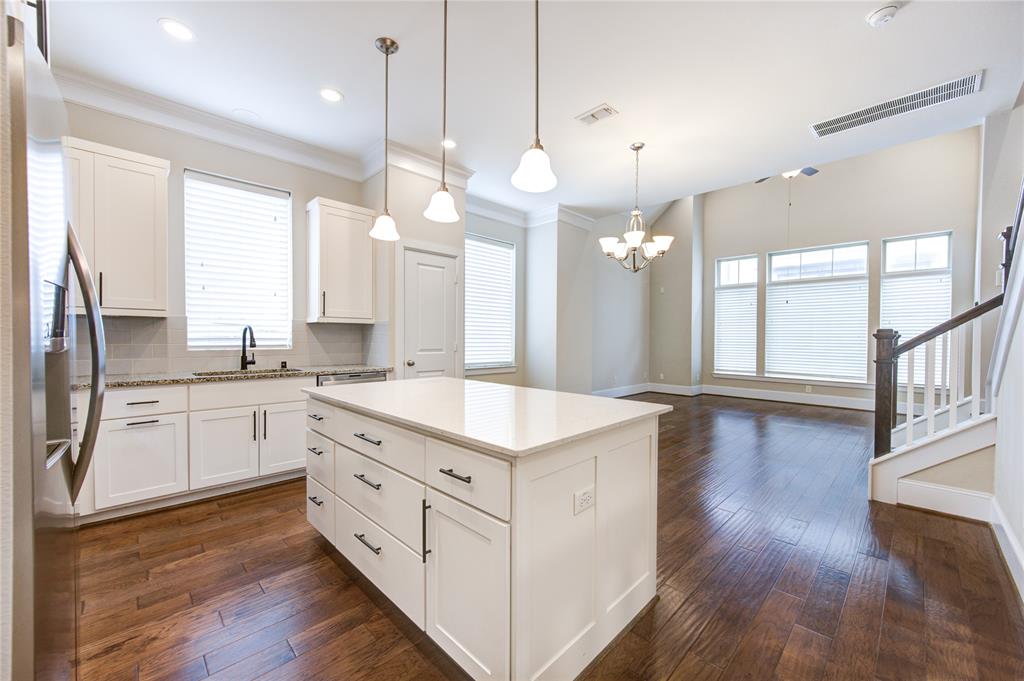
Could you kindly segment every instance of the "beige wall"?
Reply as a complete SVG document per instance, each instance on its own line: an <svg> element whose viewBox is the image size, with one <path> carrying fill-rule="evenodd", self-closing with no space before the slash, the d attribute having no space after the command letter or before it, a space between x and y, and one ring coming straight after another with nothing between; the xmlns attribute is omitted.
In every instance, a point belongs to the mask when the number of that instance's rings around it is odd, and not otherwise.
<svg viewBox="0 0 1024 681"><path fill-rule="evenodd" d="M945 230L953 231L953 313L971 306L973 299L975 233L977 220L980 140L979 128L972 128L820 166L820 173L812 177L798 176L790 182L776 176L761 184L750 183L706 194L704 219L703 364L702 381L706 385L804 392L804 383L720 378L713 375L714 339L714 265L717 258L751 254L759 254L759 348L759 366L763 365L764 298L766 253L772 251L858 241L869 241L870 264L869 330L879 326L879 280L882 238ZM812 392L869 399L873 393L866 388L814 385ZM792 188L791 218L787 227L787 191ZM873 358L873 339L868 348Z"/></svg>
<svg viewBox="0 0 1024 681"><path fill-rule="evenodd" d="M648 290L652 267L636 274L626 270L601 252L597 239L606 236L619 236L627 229L629 214L618 214L596 220L586 246L592 262L592 391L598 391L641 384L648 382L651 317Z"/></svg>
<svg viewBox="0 0 1024 681"><path fill-rule="evenodd" d="M531 227L526 230L526 249L530 255L525 266L526 279L525 284L526 303L525 326L525 345L526 349L525 384L531 387L555 389L556 380L557 255L558 223L552 223Z"/></svg>
<svg viewBox="0 0 1024 681"><path fill-rule="evenodd" d="M592 390L592 336L593 302L592 289L593 251L596 247L593 234L588 230L559 220L557 224L557 285L556 338L557 342L556 361L556 390L589 394Z"/></svg>
<svg viewBox="0 0 1024 681"><path fill-rule="evenodd" d="M516 257L515 284L516 307L515 312L515 344L516 366L514 371L498 373L474 373L470 378L514 385L524 385L526 377L525 318L526 302L525 286L527 254L526 232L524 228L471 213L466 213L466 233L472 233L515 244Z"/></svg>

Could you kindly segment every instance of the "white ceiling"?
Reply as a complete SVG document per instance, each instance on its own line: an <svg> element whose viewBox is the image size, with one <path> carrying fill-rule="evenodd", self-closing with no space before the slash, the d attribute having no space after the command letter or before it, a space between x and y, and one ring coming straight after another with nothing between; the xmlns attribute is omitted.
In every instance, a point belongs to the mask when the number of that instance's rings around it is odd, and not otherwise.
<svg viewBox="0 0 1024 681"><path fill-rule="evenodd" d="M513 188L508 179L532 137L532 2L451 1L449 33L449 135L459 143L451 159L476 171L468 187L473 195L530 212L559 202L598 215L627 209L632 201L631 141L645 140L641 169L641 202L651 204L747 181L794 167L822 163L975 124L988 114L1012 106L1024 77L1024 2L912 2L887 26L873 30L862 19L881 2L542 2L541 7L541 136L560 182L548 195L527 195ZM50 6L53 59L57 69L138 90L229 119L237 107L257 112L264 130L355 157L381 141L383 104L383 58L373 47L374 38L387 34L400 42L400 51L392 60L392 139L425 152L439 151L441 2L167 2L56 1ZM819 140L809 131L810 124L978 70L985 69L983 92L928 109ZM177 43L158 28L159 17L174 17L195 30L195 42ZM604 101L622 112L589 128L573 118ZM345 102L331 106L318 96L322 86L342 90Z"/></svg>

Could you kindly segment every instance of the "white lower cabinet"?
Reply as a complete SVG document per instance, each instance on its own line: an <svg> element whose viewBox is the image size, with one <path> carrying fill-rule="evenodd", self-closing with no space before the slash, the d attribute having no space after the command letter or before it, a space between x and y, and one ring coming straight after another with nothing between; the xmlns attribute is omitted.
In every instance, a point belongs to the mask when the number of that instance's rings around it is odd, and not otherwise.
<svg viewBox="0 0 1024 681"><path fill-rule="evenodd" d="M510 673L510 526L432 489L427 489L428 513L426 523L428 553L426 563L426 632L438 645L476 680L508 680Z"/></svg>
<svg viewBox="0 0 1024 681"><path fill-rule="evenodd" d="M93 460L95 503L96 510L185 491L189 490L188 422L186 413L167 414L102 421L99 428Z"/></svg>
<svg viewBox="0 0 1024 681"><path fill-rule="evenodd" d="M238 481L259 476L258 406L192 412L189 416L189 436L190 488L196 489Z"/></svg>
<svg viewBox="0 0 1024 681"><path fill-rule="evenodd" d="M305 433L306 401L280 403L260 406L262 425L262 435L259 445L259 475L269 475L303 468L306 463L306 438Z"/></svg>

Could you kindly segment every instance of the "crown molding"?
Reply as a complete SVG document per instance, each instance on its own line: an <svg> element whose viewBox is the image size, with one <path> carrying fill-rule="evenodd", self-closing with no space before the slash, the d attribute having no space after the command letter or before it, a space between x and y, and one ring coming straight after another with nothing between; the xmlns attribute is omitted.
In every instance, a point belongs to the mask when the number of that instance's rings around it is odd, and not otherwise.
<svg viewBox="0 0 1024 681"><path fill-rule="evenodd" d="M557 217L560 222L564 222L587 231L591 231L596 220L579 212L558 205Z"/></svg>
<svg viewBox="0 0 1024 681"><path fill-rule="evenodd" d="M554 205L528 212L526 216L526 227L531 228L553 223L558 221L559 217L559 208L558 203Z"/></svg>
<svg viewBox="0 0 1024 681"><path fill-rule="evenodd" d="M471 195L467 195L465 209L467 213L490 219L524 229L527 225L527 217L525 213L519 210L499 204Z"/></svg>
<svg viewBox="0 0 1024 681"><path fill-rule="evenodd" d="M535 227L548 224L556 221L568 224L587 231L591 231L596 220L586 215L558 204L529 212L526 217L526 227Z"/></svg>
<svg viewBox="0 0 1024 681"><path fill-rule="evenodd" d="M441 162L439 158L435 158L411 148L389 140L388 145L389 156L388 161L391 166L440 182L441 178ZM369 147L361 156L364 181L384 170L384 142L382 138ZM465 190L469 179L475 172L470 169L448 162L446 166L446 184Z"/></svg>

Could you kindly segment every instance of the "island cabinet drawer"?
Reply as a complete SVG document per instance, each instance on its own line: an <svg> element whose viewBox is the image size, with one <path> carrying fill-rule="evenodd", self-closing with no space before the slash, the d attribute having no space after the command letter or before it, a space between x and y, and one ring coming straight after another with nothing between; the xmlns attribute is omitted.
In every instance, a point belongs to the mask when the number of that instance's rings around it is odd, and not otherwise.
<svg viewBox="0 0 1024 681"><path fill-rule="evenodd" d="M336 497L322 485L312 478L307 476L307 520L329 541L334 544L335 536L335 513Z"/></svg>
<svg viewBox="0 0 1024 681"><path fill-rule="evenodd" d="M115 389L105 393L101 418L105 420L188 411L188 395L186 386L168 386L164 387L125 389ZM79 411L84 414L88 410L89 392L80 393L79 402Z"/></svg>
<svg viewBox="0 0 1024 681"><path fill-rule="evenodd" d="M335 453L335 480L334 487L336 494L418 553L422 552L422 508L425 497L425 487L422 483L342 446L338 446Z"/></svg>
<svg viewBox="0 0 1024 681"><path fill-rule="evenodd" d="M425 437L417 434L352 412L342 411L344 428L337 442L368 456L402 472L420 481L424 480Z"/></svg>
<svg viewBox="0 0 1024 681"><path fill-rule="evenodd" d="M336 499L335 546L341 553L392 601L419 627L423 630L425 619L424 564L419 556L342 499Z"/></svg>
<svg viewBox="0 0 1024 681"><path fill-rule="evenodd" d="M510 520L511 468L508 462L500 459L432 439L426 439L426 481L430 486L468 503L490 514L505 520Z"/></svg>
<svg viewBox="0 0 1024 681"><path fill-rule="evenodd" d="M312 431L306 430L306 465L307 475L311 477L329 489L334 491L334 468L335 464L334 445L330 440Z"/></svg>

